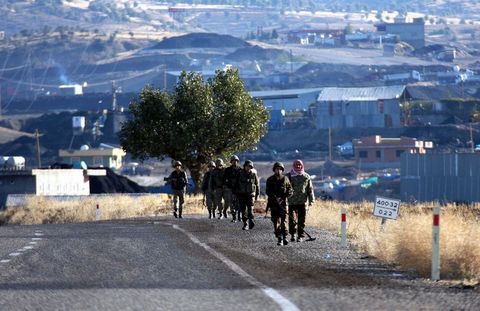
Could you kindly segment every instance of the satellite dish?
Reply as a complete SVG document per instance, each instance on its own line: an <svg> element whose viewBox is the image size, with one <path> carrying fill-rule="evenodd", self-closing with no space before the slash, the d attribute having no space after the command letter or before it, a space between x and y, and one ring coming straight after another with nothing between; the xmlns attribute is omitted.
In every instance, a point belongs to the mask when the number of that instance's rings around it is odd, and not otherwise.
<svg viewBox="0 0 480 311"><path fill-rule="evenodd" d="M89 168L88 167L87 164L83 161L75 161L72 166L75 169L81 169L85 170Z"/></svg>

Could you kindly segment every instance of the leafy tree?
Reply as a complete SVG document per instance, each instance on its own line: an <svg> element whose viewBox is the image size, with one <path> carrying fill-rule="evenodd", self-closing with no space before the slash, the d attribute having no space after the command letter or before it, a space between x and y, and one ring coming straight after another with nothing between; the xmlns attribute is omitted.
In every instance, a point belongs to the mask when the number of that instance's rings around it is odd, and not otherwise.
<svg viewBox="0 0 480 311"><path fill-rule="evenodd" d="M124 123L119 134L122 147L136 158L143 159L154 157L162 159L167 156L180 161L189 169L192 177L198 187L201 178L201 174L210 160L254 147L265 133L268 119L268 112L261 101L252 99L246 90L239 76L238 70L228 69L224 71L218 70L213 78L205 82L201 74L183 71L172 95L150 86L145 87L141 92L139 102L132 102L129 108L132 115L132 119Z"/></svg>

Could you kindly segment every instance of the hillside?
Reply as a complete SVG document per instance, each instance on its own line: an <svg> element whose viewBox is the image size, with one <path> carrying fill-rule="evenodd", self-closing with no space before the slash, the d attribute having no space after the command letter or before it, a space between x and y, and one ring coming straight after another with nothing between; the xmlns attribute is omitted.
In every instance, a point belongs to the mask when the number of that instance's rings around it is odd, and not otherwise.
<svg viewBox="0 0 480 311"><path fill-rule="evenodd" d="M8 143L22 137L34 138L34 134L18 131L11 129L3 127L0 127L0 144L3 144Z"/></svg>
<svg viewBox="0 0 480 311"><path fill-rule="evenodd" d="M243 40L234 37L229 35L221 35L213 33L192 33L186 35L175 37L168 38L163 40L159 43L151 47L150 49L174 49L197 48L238 48L250 46L250 44Z"/></svg>

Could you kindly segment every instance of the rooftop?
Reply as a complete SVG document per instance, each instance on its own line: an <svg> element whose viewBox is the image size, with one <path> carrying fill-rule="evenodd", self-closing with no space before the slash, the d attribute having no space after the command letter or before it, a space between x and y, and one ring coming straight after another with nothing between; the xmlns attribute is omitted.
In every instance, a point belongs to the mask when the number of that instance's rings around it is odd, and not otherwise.
<svg viewBox="0 0 480 311"><path fill-rule="evenodd" d="M298 97L299 95L311 93L320 93L323 88L303 88L301 89L293 89L277 90L257 91L249 92L250 96L257 98L281 97Z"/></svg>
<svg viewBox="0 0 480 311"><path fill-rule="evenodd" d="M323 89L316 100L320 101L369 101L387 99L396 99L401 97L405 90L405 86L382 86L378 87L347 88L330 87L324 88Z"/></svg>

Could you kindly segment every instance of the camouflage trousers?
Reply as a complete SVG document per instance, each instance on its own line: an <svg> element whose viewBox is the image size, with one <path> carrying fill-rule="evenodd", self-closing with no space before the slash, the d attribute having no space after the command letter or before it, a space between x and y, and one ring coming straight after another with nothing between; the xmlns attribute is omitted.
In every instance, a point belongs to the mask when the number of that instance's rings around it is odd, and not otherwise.
<svg viewBox="0 0 480 311"><path fill-rule="evenodd" d="M287 234L286 226L286 222L287 212L286 206L280 206L275 206L270 208L271 214L271 219L272 223L273 223L275 236L278 238L285 238Z"/></svg>
<svg viewBox="0 0 480 311"><path fill-rule="evenodd" d="M254 217L253 212L254 200L254 196L252 196L248 194L245 195L238 195L238 200L240 208L242 212L242 219L244 223L246 223L248 219L249 221L253 221Z"/></svg>
<svg viewBox="0 0 480 311"><path fill-rule="evenodd" d="M289 232L292 236L297 233L299 238L300 237L304 237L304 233L306 213L306 205L304 204L300 204L296 205L289 205L288 211L289 215ZM297 220L295 222L295 216L297 216Z"/></svg>
<svg viewBox="0 0 480 311"><path fill-rule="evenodd" d="M176 214L177 210L181 217L183 210L185 198L185 191L183 190L173 190L173 209Z"/></svg>
<svg viewBox="0 0 480 311"><path fill-rule="evenodd" d="M209 214L213 213L214 215L215 211L215 195L213 191L207 190L205 193L205 203Z"/></svg>
<svg viewBox="0 0 480 311"><path fill-rule="evenodd" d="M237 196L233 193L231 189L227 188L224 188L224 210L226 211L230 210L233 219L236 220L237 216L237 212L238 214L238 220L240 220L240 208L238 202Z"/></svg>
<svg viewBox="0 0 480 311"><path fill-rule="evenodd" d="M214 190L215 204L214 211L215 209L218 211L219 215L226 214L226 208L224 205L224 192L223 188L218 188Z"/></svg>

